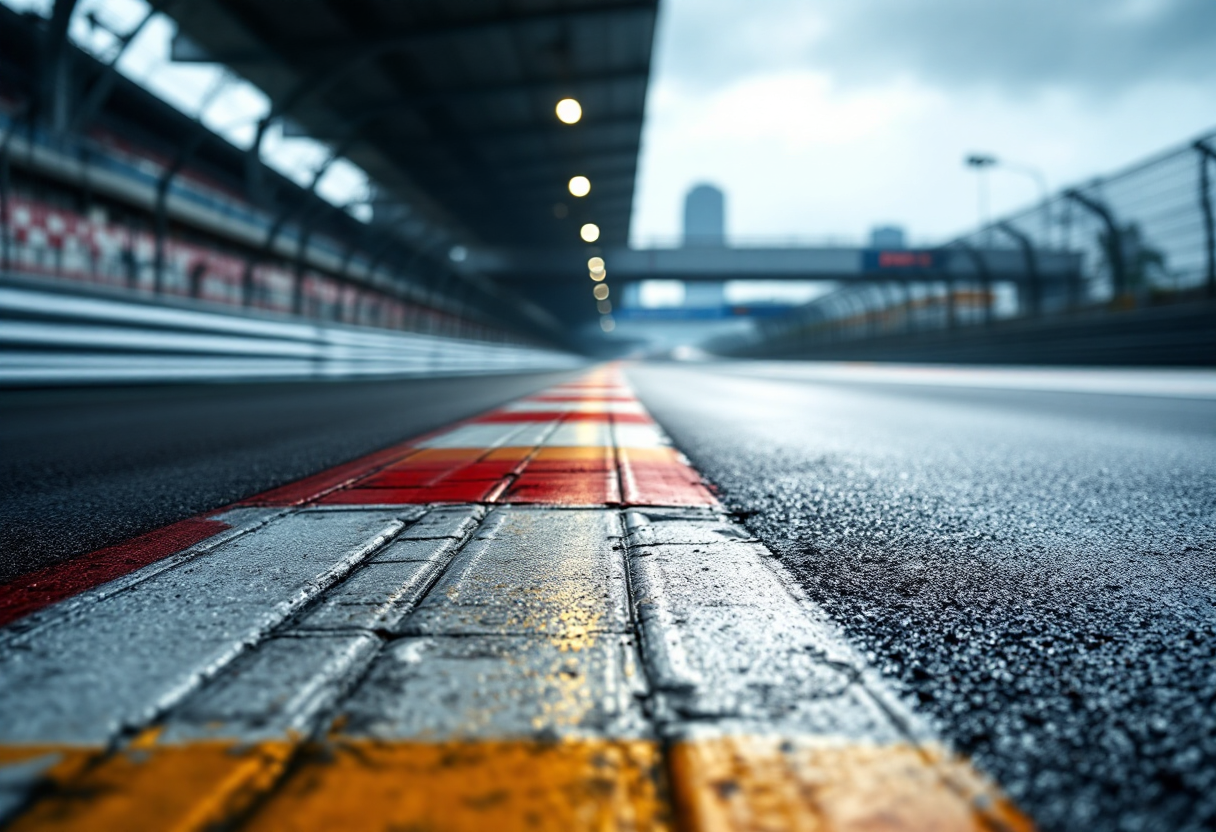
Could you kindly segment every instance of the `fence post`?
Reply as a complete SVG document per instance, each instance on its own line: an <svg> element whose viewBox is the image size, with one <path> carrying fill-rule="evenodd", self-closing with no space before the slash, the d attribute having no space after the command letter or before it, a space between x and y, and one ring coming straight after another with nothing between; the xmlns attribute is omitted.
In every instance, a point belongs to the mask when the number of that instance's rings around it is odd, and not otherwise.
<svg viewBox="0 0 1216 832"><path fill-rule="evenodd" d="M10 245L11 227L9 198L11 187L9 149L9 139L12 131L12 127L0 143L0 270L7 272L11 266Z"/></svg>
<svg viewBox="0 0 1216 832"><path fill-rule="evenodd" d="M1216 297L1216 222L1214 216L1210 185L1209 163L1216 161L1216 152L1201 139L1193 144L1199 155L1199 199L1204 221L1206 266L1206 290L1209 297Z"/></svg>
<svg viewBox="0 0 1216 832"><path fill-rule="evenodd" d="M945 275L947 328L952 331L956 330L958 326L957 291L956 293L957 284L953 277Z"/></svg>
<svg viewBox="0 0 1216 832"><path fill-rule="evenodd" d="M1108 250L1115 286L1116 299L1128 291L1126 266L1123 255L1122 235L1109 208L1096 199L1087 196L1074 189L1068 189L1063 195L1098 217L1106 227L1109 241Z"/></svg>
<svg viewBox="0 0 1216 832"><path fill-rule="evenodd" d="M975 269L985 293L986 301L984 311L984 327L992 326L993 318L993 286L990 271L982 253L966 242L959 240L954 243L955 247L964 253L971 261Z"/></svg>
<svg viewBox="0 0 1216 832"><path fill-rule="evenodd" d="M1029 285L1030 314L1036 317L1042 314L1042 283L1037 264L1037 258L1033 244L1028 236L1007 222L999 222L996 227L1014 240L1019 246L1023 254Z"/></svg>

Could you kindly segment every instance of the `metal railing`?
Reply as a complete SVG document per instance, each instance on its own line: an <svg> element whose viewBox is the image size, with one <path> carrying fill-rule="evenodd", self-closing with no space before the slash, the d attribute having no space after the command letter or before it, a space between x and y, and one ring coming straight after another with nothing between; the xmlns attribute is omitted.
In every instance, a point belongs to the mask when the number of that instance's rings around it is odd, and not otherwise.
<svg viewBox="0 0 1216 832"><path fill-rule="evenodd" d="M287 320L253 312L210 312L160 299L148 301L73 285L49 286L44 282L9 278L0 280L0 386L27 386L275 379L335 379L496 373L560 369L578 366L582 359L567 353L503 343Z"/></svg>

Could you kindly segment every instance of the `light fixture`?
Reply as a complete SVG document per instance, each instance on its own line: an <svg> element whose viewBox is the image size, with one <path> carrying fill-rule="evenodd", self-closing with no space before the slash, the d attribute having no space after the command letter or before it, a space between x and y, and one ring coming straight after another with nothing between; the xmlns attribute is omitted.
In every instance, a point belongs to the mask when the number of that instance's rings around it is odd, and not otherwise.
<svg viewBox="0 0 1216 832"><path fill-rule="evenodd" d="M555 111L559 120L566 124L572 124L576 123L581 119L582 113L582 109L580 103L576 100L572 98L566 98L559 101L556 105Z"/></svg>
<svg viewBox="0 0 1216 832"><path fill-rule="evenodd" d="M603 283L598 283L593 290L593 295L597 301L607 300L609 294L609 287Z"/></svg>
<svg viewBox="0 0 1216 832"><path fill-rule="evenodd" d="M590 180L585 176L579 175L573 177L569 180L568 187L570 193L576 197L582 197L587 195L591 189L591 185Z"/></svg>
<svg viewBox="0 0 1216 832"><path fill-rule="evenodd" d="M581 239L588 243L592 243L598 240L600 235L600 229L595 223L586 223L581 227L580 232Z"/></svg>
<svg viewBox="0 0 1216 832"><path fill-rule="evenodd" d="M600 321L600 325L603 332L608 333L612 332L615 328L615 320L609 315L602 315Z"/></svg>
<svg viewBox="0 0 1216 832"><path fill-rule="evenodd" d="M601 270L599 271L593 271L589 273L590 278L594 281L598 282L603 281L606 277L606 271Z"/></svg>
<svg viewBox="0 0 1216 832"><path fill-rule="evenodd" d="M605 267L605 262L603 258L598 256L592 256L587 262L588 269L593 272L599 271L603 271Z"/></svg>
<svg viewBox="0 0 1216 832"><path fill-rule="evenodd" d="M612 303L608 300L597 301L597 311L601 314L610 314L612 310Z"/></svg>

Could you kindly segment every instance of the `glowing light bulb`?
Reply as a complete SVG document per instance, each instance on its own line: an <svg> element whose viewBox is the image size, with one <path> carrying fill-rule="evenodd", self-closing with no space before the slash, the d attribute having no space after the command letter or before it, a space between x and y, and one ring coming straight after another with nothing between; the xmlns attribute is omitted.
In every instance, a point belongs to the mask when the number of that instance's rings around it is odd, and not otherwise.
<svg viewBox="0 0 1216 832"><path fill-rule="evenodd" d="M592 243L598 240L600 235L600 229L595 223L585 223L580 230L580 236L585 242Z"/></svg>
<svg viewBox="0 0 1216 832"><path fill-rule="evenodd" d="M601 317L600 322L601 328L603 332L608 333L612 332L615 328L615 320L609 315L605 315Z"/></svg>
<svg viewBox="0 0 1216 832"><path fill-rule="evenodd" d="M588 270L594 272L599 271L603 271L605 267L605 262L602 257L594 256L587 261Z"/></svg>
<svg viewBox="0 0 1216 832"><path fill-rule="evenodd" d="M559 120L566 124L572 124L576 123L581 119L582 113L582 109L580 104L577 100L570 98L566 98L559 101L556 105L555 111Z"/></svg>
<svg viewBox="0 0 1216 832"><path fill-rule="evenodd" d="M591 189L591 184L589 178L579 175L573 177L569 180L568 187L570 193L576 197L582 197L587 195Z"/></svg>
<svg viewBox="0 0 1216 832"><path fill-rule="evenodd" d="M593 290L593 295L595 299L600 301L608 299L609 294L609 288L606 284L600 283L595 286Z"/></svg>

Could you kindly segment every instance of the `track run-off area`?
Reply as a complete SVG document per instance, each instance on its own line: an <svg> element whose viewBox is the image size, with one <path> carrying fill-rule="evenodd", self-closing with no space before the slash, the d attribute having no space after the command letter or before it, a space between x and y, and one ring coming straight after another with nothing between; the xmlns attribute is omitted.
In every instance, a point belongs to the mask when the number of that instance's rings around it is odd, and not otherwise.
<svg viewBox="0 0 1216 832"><path fill-rule="evenodd" d="M1057 373L989 376L723 364L607 366L542 387L493 409L69 559L49 558L0 587L0 814L12 829L489 829L873 830L1200 829L1214 816L1203 794L1213 775L1213 529L1216 398L1206 375L1180 375L1170 383L1087 375L1080 394Z"/></svg>

